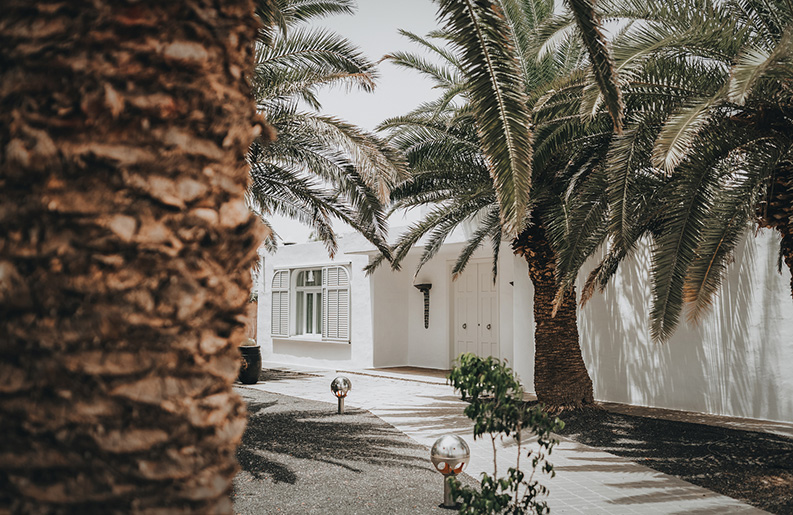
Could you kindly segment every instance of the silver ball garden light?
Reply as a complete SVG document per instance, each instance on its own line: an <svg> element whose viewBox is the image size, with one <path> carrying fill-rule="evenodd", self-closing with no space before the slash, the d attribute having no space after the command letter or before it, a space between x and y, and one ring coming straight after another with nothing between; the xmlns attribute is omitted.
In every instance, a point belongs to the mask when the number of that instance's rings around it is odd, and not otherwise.
<svg viewBox="0 0 793 515"><path fill-rule="evenodd" d="M470 456L470 450L465 440L456 435L445 435L436 440L431 449L431 460L436 470L444 475L444 497L443 506L447 508L452 508L456 507L456 502L452 495L451 488L447 478L461 473L468 463Z"/></svg>
<svg viewBox="0 0 793 515"><path fill-rule="evenodd" d="M338 399L338 414L344 414L344 400L351 388L352 387L351 382L347 377L341 376L337 376L331 383L331 391Z"/></svg>

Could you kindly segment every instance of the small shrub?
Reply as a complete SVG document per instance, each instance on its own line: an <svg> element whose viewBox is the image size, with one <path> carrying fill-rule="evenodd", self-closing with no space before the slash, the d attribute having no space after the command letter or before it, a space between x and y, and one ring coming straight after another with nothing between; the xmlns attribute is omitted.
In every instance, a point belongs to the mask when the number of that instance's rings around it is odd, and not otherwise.
<svg viewBox="0 0 793 515"><path fill-rule="evenodd" d="M474 440L487 433L490 437L493 449L493 476L483 473L479 489L464 486L453 476L449 478L454 495L460 500L459 513L472 515L491 514L544 514L550 511L545 501L537 498L547 495L547 488L539 484L534 475L537 469L553 477L553 467L545 458L558 442L550 433L562 429L563 423L557 418L551 418L539 405L529 409L523 399L523 390L514 373L506 364L492 357L481 358L469 352L459 356L448 378L449 382L469 404L463 413L474 422ZM508 469L506 476L499 477L496 460L496 438L515 436L518 446L518 454L515 466ZM521 470L521 433L524 429L537 436L537 449L527 449L531 472L528 476Z"/></svg>

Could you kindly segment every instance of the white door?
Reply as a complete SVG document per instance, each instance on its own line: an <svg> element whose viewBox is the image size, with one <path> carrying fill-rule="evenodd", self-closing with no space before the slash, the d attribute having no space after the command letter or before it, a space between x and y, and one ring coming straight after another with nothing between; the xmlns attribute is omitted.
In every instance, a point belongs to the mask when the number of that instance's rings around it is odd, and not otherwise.
<svg viewBox="0 0 793 515"><path fill-rule="evenodd" d="M500 355L498 336L498 304L497 285L493 283L492 270L492 264L488 261L469 263L465 270L457 280L453 282L454 294L454 358L465 352L471 352L482 357L493 356L499 359Z"/></svg>

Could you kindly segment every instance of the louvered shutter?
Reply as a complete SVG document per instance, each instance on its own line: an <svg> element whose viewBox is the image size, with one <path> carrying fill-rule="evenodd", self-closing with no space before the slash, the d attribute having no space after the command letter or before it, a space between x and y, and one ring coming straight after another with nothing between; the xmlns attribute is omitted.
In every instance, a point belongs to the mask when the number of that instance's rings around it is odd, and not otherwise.
<svg viewBox="0 0 793 515"><path fill-rule="evenodd" d="M337 333L339 339L349 340L349 289L340 289L338 292L338 320Z"/></svg>
<svg viewBox="0 0 793 515"><path fill-rule="evenodd" d="M349 291L350 285L348 271L343 267L328 267L323 269L323 323L322 335L323 339L350 341L350 336L350 295Z"/></svg>
<svg viewBox="0 0 793 515"><path fill-rule="evenodd" d="M288 289L289 283L289 271L283 270L275 273L273 277L272 286L271 321L271 334L274 336L289 336L289 293Z"/></svg>

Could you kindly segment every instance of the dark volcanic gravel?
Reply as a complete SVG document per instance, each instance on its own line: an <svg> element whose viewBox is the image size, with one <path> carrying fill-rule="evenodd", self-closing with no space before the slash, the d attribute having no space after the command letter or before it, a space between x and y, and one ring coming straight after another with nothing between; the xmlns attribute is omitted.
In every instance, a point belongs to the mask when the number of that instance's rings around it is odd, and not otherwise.
<svg viewBox="0 0 793 515"><path fill-rule="evenodd" d="M560 434L579 442L632 460L655 470L676 476L689 482L742 501L775 514L793 514L793 439L765 433L737 430L706 425L621 414L596 409L561 413L560 417L566 424Z"/></svg>
<svg viewBox="0 0 793 515"><path fill-rule="evenodd" d="M236 388L248 404L249 422L237 455L241 469L234 481L233 502L237 514L353 514L453 513L440 507L443 489L442 476L431 468L428 450L367 411L349 408L344 415L336 414L336 404L316 402L244 388ZM476 481L464 474L461 480L473 485Z"/></svg>

